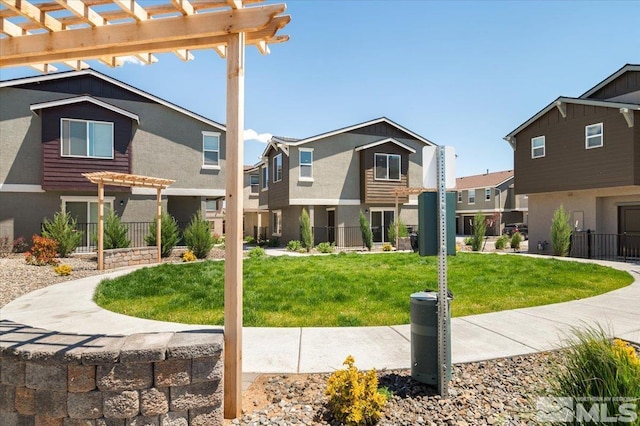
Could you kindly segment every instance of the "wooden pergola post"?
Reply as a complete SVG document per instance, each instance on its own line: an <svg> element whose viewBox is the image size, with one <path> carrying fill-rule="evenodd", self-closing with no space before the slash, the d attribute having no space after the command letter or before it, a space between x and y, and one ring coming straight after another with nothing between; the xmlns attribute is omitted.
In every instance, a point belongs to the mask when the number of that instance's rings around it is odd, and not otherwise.
<svg viewBox="0 0 640 426"><path fill-rule="evenodd" d="M161 263L162 259L161 240L161 217L162 211L161 192L161 188L157 188L157 201L156 222L157 228L156 232L157 254L157 263Z"/></svg>
<svg viewBox="0 0 640 426"><path fill-rule="evenodd" d="M104 270L104 185L101 181L98 184L98 231L97 229L98 237L98 270Z"/></svg>

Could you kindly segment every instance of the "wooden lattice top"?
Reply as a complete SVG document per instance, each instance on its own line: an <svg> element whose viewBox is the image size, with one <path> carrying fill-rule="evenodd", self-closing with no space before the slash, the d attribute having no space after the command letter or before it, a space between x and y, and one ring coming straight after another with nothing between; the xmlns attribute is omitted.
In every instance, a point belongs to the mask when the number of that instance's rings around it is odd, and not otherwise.
<svg viewBox="0 0 640 426"><path fill-rule="evenodd" d="M83 175L90 181L95 184L101 184L113 186L138 187L142 187L160 189L165 189L176 181L174 180L136 175L104 171L100 172L84 173Z"/></svg>

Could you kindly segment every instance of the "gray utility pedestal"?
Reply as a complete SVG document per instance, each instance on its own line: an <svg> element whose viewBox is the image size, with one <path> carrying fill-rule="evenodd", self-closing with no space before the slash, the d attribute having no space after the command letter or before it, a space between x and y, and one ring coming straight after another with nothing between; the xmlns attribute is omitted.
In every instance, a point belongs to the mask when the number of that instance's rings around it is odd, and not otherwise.
<svg viewBox="0 0 640 426"><path fill-rule="evenodd" d="M418 292L411 294L410 314L411 318L411 375L413 379L426 384L437 385L439 376L438 359L438 292ZM447 372L447 380L451 380L451 350L450 313L447 319L447 333L445 341L445 348ZM450 298L448 302L450 308Z"/></svg>

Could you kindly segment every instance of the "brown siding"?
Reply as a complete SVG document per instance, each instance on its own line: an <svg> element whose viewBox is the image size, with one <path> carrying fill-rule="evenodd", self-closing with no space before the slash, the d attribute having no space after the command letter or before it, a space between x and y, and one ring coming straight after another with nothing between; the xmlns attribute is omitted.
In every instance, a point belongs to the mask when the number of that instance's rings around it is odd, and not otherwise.
<svg viewBox="0 0 640 426"><path fill-rule="evenodd" d="M280 150L276 151L271 150L269 154L269 178L268 205L270 210L286 207L289 205L289 164L290 160L289 157ZM280 153L282 154L283 165L282 180L279 182L274 183L273 180L274 171L273 164L273 158Z"/></svg>
<svg viewBox="0 0 640 426"><path fill-rule="evenodd" d="M388 143L364 150L360 151L361 177L361 198L363 202L368 204L383 203L395 203L394 189L408 187L408 167L409 161L408 152L404 149L392 143ZM387 154L400 154L401 158L401 166L400 181L387 181L375 180L374 169L374 158L376 153ZM399 202L404 203L408 202L408 196L398 198Z"/></svg>
<svg viewBox="0 0 640 426"><path fill-rule="evenodd" d="M587 98L592 99L596 99L603 100L640 90L640 72L636 71L628 71L611 82Z"/></svg>
<svg viewBox="0 0 640 426"><path fill-rule="evenodd" d="M515 189L518 194L611 187L630 185L634 184L634 175L638 174L638 163L634 161L634 144L638 146L638 139L634 142L634 129L629 128L624 118L617 108L609 108L571 104L567 104L567 118L562 118L556 107L516 135L516 149L514 154L515 174ZM585 126L601 122L604 126L604 147L585 150ZM531 159L531 137L545 136L545 158Z"/></svg>
<svg viewBox="0 0 640 426"><path fill-rule="evenodd" d="M394 138L409 138L414 139L414 136L408 134L402 131L396 127L389 124L385 122L381 122L350 131L349 133L367 135L371 135Z"/></svg>
<svg viewBox="0 0 640 426"><path fill-rule="evenodd" d="M46 190L94 190L96 186L83 177L82 173L101 171L110 171L124 173L131 173L130 165L131 145L133 128L131 119L89 103L81 103L42 110L42 187ZM61 157L60 128L62 118L103 121L114 123L114 159L105 159L66 157ZM109 187L110 190L129 191L126 187Z"/></svg>
<svg viewBox="0 0 640 426"><path fill-rule="evenodd" d="M633 171L634 177L634 185L640 185L640 125L637 123L640 123L640 112L634 110L634 143L633 141L634 159Z"/></svg>

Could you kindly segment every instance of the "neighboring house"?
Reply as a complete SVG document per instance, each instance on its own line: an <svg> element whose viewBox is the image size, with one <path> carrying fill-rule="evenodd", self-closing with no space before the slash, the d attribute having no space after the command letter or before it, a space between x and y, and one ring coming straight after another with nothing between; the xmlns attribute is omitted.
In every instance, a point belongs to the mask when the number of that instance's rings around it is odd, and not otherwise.
<svg viewBox="0 0 640 426"><path fill-rule="evenodd" d="M528 230L533 252L538 241L550 241L551 219L555 210L562 204L569 213L572 226L576 232L585 230L614 237L623 233L640 233L640 65L626 65L577 98L559 97L505 137L514 150L515 186L517 194L528 194L529 206ZM619 250L615 242L610 250Z"/></svg>
<svg viewBox="0 0 640 426"><path fill-rule="evenodd" d="M273 137L263 154L263 162L260 166L260 194L259 205L268 209L270 213L269 237L279 237L282 243L300 239L299 218L304 207L308 210L314 230L315 242L334 242L339 246L362 245L359 227L359 212L365 213L373 230L375 243L387 242L387 229L394 220L395 202L394 188L423 187L423 147L435 145L426 139L384 117L303 139ZM399 201L399 215L404 224L415 226L418 222L417 196L400 196Z"/></svg>
<svg viewBox="0 0 640 426"><path fill-rule="evenodd" d="M243 236L250 236L257 240L260 239L267 239L268 221L269 212L266 206L260 206L259 200L260 190L260 173L263 162L250 166L244 166L243 228Z"/></svg>
<svg viewBox="0 0 640 426"><path fill-rule="evenodd" d="M491 226L487 226L487 235L500 235L506 223L527 223L527 195L516 195L514 191L514 174L513 170L502 171L462 177L456 179L457 202L456 207L456 233L467 235L472 234L472 224L475 214L480 212L487 216Z"/></svg>
<svg viewBox="0 0 640 426"><path fill-rule="evenodd" d="M97 222L97 187L80 174L87 172L108 171L171 179L176 182L162 192L162 206L180 222L187 222L196 211L219 210L225 194L225 127L220 124L93 70L82 70L0 82L0 236L29 238L40 231L41 222L61 209L70 212L82 224ZM106 187L105 200L125 222L151 222L156 214L156 191L148 188Z"/></svg>

